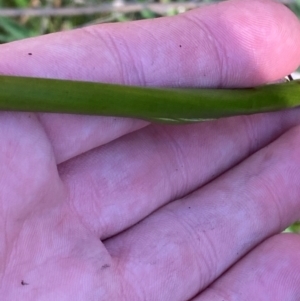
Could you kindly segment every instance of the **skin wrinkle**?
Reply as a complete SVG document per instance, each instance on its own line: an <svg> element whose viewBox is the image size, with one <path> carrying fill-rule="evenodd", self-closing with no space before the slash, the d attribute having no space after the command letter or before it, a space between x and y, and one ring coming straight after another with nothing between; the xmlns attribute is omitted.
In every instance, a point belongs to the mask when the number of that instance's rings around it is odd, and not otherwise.
<svg viewBox="0 0 300 301"><path fill-rule="evenodd" d="M186 237L188 232L190 238L186 241L191 241L195 242L195 246L190 245L190 249L199 251L201 249L206 250L205 253L201 252L197 254L196 260L199 271L203 270L203 264L206 270L210 272L215 278L218 274L218 263L220 259L218 257L218 252L215 247L213 241L210 237L212 231L216 230L214 228L208 229L201 229L195 231L196 227L195 226L196 222L194 217L193 220L194 224L190 222L192 218L182 218L182 216L178 216L178 213L175 212L174 214L176 222L184 229L183 234ZM199 286L203 287L207 285L207 280L201 278L199 272ZM207 222L210 223L209 219L207 219Z"/></svg>
<svg viewBox="0 0 300 301"><path fill-rule="evenodd" d="M44 179L44 171L40 171L40 172L35 179L32 173L32 166L41 164L48 168L54 168L52 155L45 162L43 154L42 156L43 151L47 153L49 151L48 144L40 143L40 148L35 150L36 156L33 161L31 157L26 160L24 160L24 164L20 165L17 164L20 153L25 156L27 156L28 152L27 148L31 146L29 139L20 134L16 139L15 135L8 135L9 137L2 139L2 143L9 141L13 138L13 143L17 142L18 147L14 147L15 155L11 161L15 168L14 171L6 170L5 175L6 177L10 177L10 174L13 172L13 184L14 188L9 189L7 184L3 186L8 188L3 190L2 191L2 197L5 196L9 199L12 199L12 194L17 193L20 189L24 189L23 190L22 198L27 200L26 202L21 204L20 208L13 208L14 215L17 212L23 211L25 206L30 202L33 191L36 193L40 191L43 183L47 183L48 178ZM35 124L35 120L30 120L26 118L26 115L18 114L15 118L10 120L17 121L18 117L25 122L24 128L32 131L32 125ZM24 188L20 179L22 175L27 178L31 180L31 189ZM38 130L37 132L35 129L36 136L32 137L32 141L36 142L36 140L40 141L44 135L43 131ZM11 206L14 204L9 201L9 205ZM1 136L5 135L5 132L2 132ZM10 116L8 113L6 117ZM13 122L12 126L15 124ZM4 168L5 166L1 167Z"/></svg>
<svg viewBox="0 0 300 301"><path fill-rule="evenodd" d="M109 35L112 42L114 46L114 49L118 54L119 63L121 67L120 69L121 71L123 84L128 85L132 85L132 83L136 83L136 81L138 85L142 84L139 81L139 78L137 81L135 77L131 75L138 75L137 70L138 70L135 65L137 61L133 59L130 49L127 44L126 40L120 37L113 37L113 35ZM132 77L134 78L132 81ZM126 58L126 60L123 59ZM123 62L125 61L126 63Z"/></svg>
<svg viewBox="0 0 300 301"><path fill-rule="evenodd" d="M241 121L240 125L244 127L245 128L244 132L246 137L248 137L247 141L249 141L249 145L248 148L249 150L246 156L252 155L251 154L255 151L253 150L259 149L260 145L259 144L259 130L256 126L255 128L255 123L258 122L263 119L263 115L259 114L257 114L253 119L249 116L241 116ZM279 131L277 132L283 132L281 131L277 130Z"/></svg>
<svg viewBox="0 0 300 301"><path fill-rule="evenodd" d="M166 208L165 207L162 211L173 221L175 222L172 228L168 227L163 227L158 231L160 232L159 237L164 236L166 242L162 245L150 245L151 252L145 256L139 261L136 253L136 249L131 250L131 246L127 256L123 256L123 247L121 252L117 251L125 264L126 263L125 271L132 271L141 269L145 269L145 273L144 278L150 278L150 284L152 281L156 283L156 280L153 281L151 274L156 269L158 274L162 269L161 265L166 265L163 263L165 258L167 262L169 279L167 282L174 282L174 279L180 277L175 267L173 266L178 266L178 262L183 261L187 268L196 262L196 254L191 247L189 253L191 256L184 258L181 246L185 245L188 240L188 235L180 235L180 234L184 228L182 224L180 224L174 213ZM140 278L138 272L135 272L130 279L130 272L124 275L124 279L129 279L132 283L136 283ZM160 219L162 214L157 214L154 219L157 220L156 224L161 224L160 220L165 224L169 225L169 219L166 224L166 218ZM156 293L150 293L148 288L148 296L140 300L154 300ZM140 243L144 240L146 244L149 239L148 236L154 236L151 234L140 239ZM162 258L155 259L158 253L162 254ZM169 256L170 252L177 253L177 256ZM144 291L147 289L142 286L139 288ZM110 241L107 249L110 249ZM153 282L153 287L157 286ZM176 232L176 236L172 235ZM139 268L135 267L139 264ZM186 286L190 286L188 282ZM164 287L162 282L161 286ZM148 247L145 251L147 252Z"/></svg>
<svg viewBox="0 0 300 301"><path fill-rule="evenodd" d="M161 27L155 31L155 36L150 32L154 30L152 26L145 26L143 22L139 23L142 30L137 32L141 42L138 49L139 51L138 56L142 61L143 69L147 86L165 86L164 82L174 75L174 71L180 78L180 70L178 74L173 70L174 66L178 66L179 60L176 59L177 55L176 48L173 47L173 37L177 37L177 27L174 23L170 22L170 18L167 18L165 24L161 23ZM150 37L143 34L145 31L150 33ZM151 45L151 49L146 48L146 44ZM173 82L167 86L174 86ZM138 22L133 22L136 27ZM160 42L164 38L164 43ZM144 41L147 40L147 43Z"/></svg>
<svg viewBox="0 0 300 301"><path fill-rule="evenodd" d="M7 231L8 227L7 217L4 220L3 230L1 234L5 236L4 237L3 241L4 241L3 247L3 251L2 253L0 249L1 260L0 262L3 263L3 267L1 263L0 268L0 288L4 287L3 286L4 281L3 280L6 274L6 272L8 269L8 264L5 263L11 263L12 250L14 249L14 245L13 243L10 247L11 240L12 242L12 238L11 236L8 240L8 233L12 232L11 231ZM17 238L13 237L14 240L17 240L15 239ZM22 225L24 222L25 221L22 221Z"/></svg>
<svg viewBox="0 0 300 301"><path fill-rule="evenodd" d="M187 22L186 27L197 28L197 33L200 37L199 39L201 43L192 36L191 41L187 42L183 43L184 50L186 48L185 44L190 46L192 40L194 42L191 47L195 48L195 52L198 52L199 44L201 44L202 50L205 54L195 58L195 62L190 69L193 73L195 63L199 66L198 70L202 70L200 76L196 76L196 82L195 87L211 87L211 82L214 81L214 87L218 88L221 84L222 77L220 76L221 72L220 68L222 67L217 47L217 42L215 34L209 29L207 27L204 21L196 17L192 14L187 14L180 16ZM210 53L214 53L216 57L214 57L213 62L213 67L204 65L203 61L206 61L206 56L214 56ZM180 86L188 86L183 80ZM184 70L184 68L180 68L179 71ZM185 71L178 73L181 74Z"/></svg>
<svg viewBox="0 0 300 301"><path fill-rule="evenodd" d="M275 231L277 232L284 228L284 222L282 210L282 205L280 205L280 198L279 198L277 193L276 192L277 188L276 183L269 182L267 179L261 179L260 183L263 185L263 190L267 192L268 198L275 206L275 212L272 212L272 216L274 220L278 221L278 225L274 227L274 233Z"/></svg>
<svg viewBox="0 0 300 301"><path fill-rule="evenodd" d="M165 170L167 175L175 171L169 169L176 167L176 172L180 171L181 179L181 184L180 191L178 185L172 185L171 181L169 181L168 186L170 187L169 191L174 191L170 196L169 201L174 199L182 194L187 188L189 181L188 173L186 172L188 169L184 164L185 160L184 159L184 152L181 145L178 143L177 139L166 130L164 130L164 127L160 127L158 126L156 130L157 135L161 136L160 141L165 141L169 145L168 147L171 151L171 156L176 159L172 166L168 166L169 168ZM161 162L163 162L166 160L162 157Z"/></svg>
<svg viewBox="0 0 300 301"><path fill-rule="evenodd" d="M229 299L230 291L228 294L224 292L223 294L222 289L221 287L220 292L218 291L220 290L213 288L209 287L205 290L204 291L206 295L207 296L204 296L209 298L206 300L213 301L233 301L230 297ZM202 296L201 295L198 297L196 297L189 300L187 301L201 301Z"/></svg>
<svg viewBox="0 0 300 301"><path fill-rule="evenodd" d="M160 229L166 229L159 232L164 231L164 234L158 235L158 240L160 241L162 235L165 236L165 241L169 242L168 243L168 249L172 248L174 254L174 248L178 249L177 253L179 253L178 256L173 257L175 258L179 258L174 260L179 261L181 257L181 255L180 254L184 251L181 249L183 245L187 245L181 240L184 238L184 241L189 241L188 238L191 238L187 235L180 235L183 229L184 231L183 224L179 223L177 216L174 216L174 212L168 210L168 209L163 209L163 212L166 212L165 210L167 210L167 212L168 217L172 217L171 221L174 220L176 224L172 224L172 228L163 226L161 223L157 222L153 221L154 220L150 218L154 224L158 224L162 225ZM189 248L190 251L185 250L185 256L187 256L187 253L193 255L193 254L198 256L198 254L194 252L195 248L197 251L198 247L194 248L188 244ZM195 266L195 261L190 258L188 259L193 261L193 263L188 262L187 264L186 259L182 258L183 261L184 259L184 265L187 267L191 266ZM122 257L124 261L128 262L128 258L124 254L123 246L119 252L118 252ZM138 258L138 254L135 254L134 249L132 254L131 255L132 258ZM168 252L170 252L165 250L164 253L165 253L164 257L166 257L170 259L168 256ZM177 233L176 235L177 239L174 240L175 236L170 233ZM150 238L144 237L143 239L147 240L148 242ZM160 220L160 218L156 215L155 219ZM112 244L110 244L106 246L108 247L109 250L111 245ZM160 266L156 266L157 269L160 269ZM126 245L131 245L128 241ZM150 257L147 253L146 258ZM166 220L165 216L162 220ZM134 278L131 282L135 282ZM176 225L180 226L179 227L179 231L177 226ZM163 258L160 258L160 263L162 259ZM172 266L176 263L174 263L170 266ZM149 300L154 300L150 298L149 298ZM197 292L195 290L194 294ZM130 266L127 268L130 269ZM168 221L170 222L169 218ZM175 264L178 265L178 263ZM192 288L195 289L195 287ZM192 295L189 296L192 297ZM198 245L198 240L197 243Z"/></svg>
<svg viewBox="0 0 300 301"><path fill-rule="evenodd" d="M287 145L288 150L289 149L295 149L299 148L299 144L300 130L300 126L296 126L289 130L285 135L285 136L289 136L293 138L287 141L289 141L289 145ZM285 212L286 208L284 203L282 203L281 207L279 202L277 202L277 208L280 208L282 225L280 226L282 227L286 227L288 226L288 222L283 219L283 216L287 213ZM298 171L294 170L294 166L286 164L288 165L285 168L286 173L289 174L293 171L293 173L298 173L296 172ZM284 184L286 179L280 174L282 173L275 173L272 177L280 176L282 180L278 180L278 183ZM274 153L277 158L281 158L282 154L277 152ZM299 161L298 160L298 156L293 155L295 156L291 159L295 162ZM274 183L274 191L279 188L273 179ZM294 221L295 221L300 218L300 216L296 214ZM292 195L293 199L297 200L294 195ZM300 186L298 182L298 187L296 188L300 189ZM271 164L267 165L270 169ZM270 154L267 154L269 160ZM271 156L275 155L271 153ZM297 190L294 192L297 193ZM276 201L276 196L275 199Z"/></svg>
<svg viewBox="0 0 300 301"><path fill-rule="evenodd" d="M217 13L217 8L214 13L215 15L215 19L212 23L212 20L213 19L204 17L199 19L198 24L201 20L201 24L200 27L203 28L208 40L210 41L210 50L213 49L212 53L214 53L214 59L217 63L215 67L216 72L213 74L214 78L218 74L218 79L212 80L216 83L216 88L229 87L232 85L229 81L230 80L236 81L236 72L230 75L229 68L236 68L238 67L235 61L228 54L232 52L232 44L237 44L237 40L233 32L231 27L229 28L225 38L222 27L227 27L227 22L223 22L223 13ZM226 39L228 35L231 37L231 43L226 43ZM241 54L241 58L247 55L247 50ZM192 18L196 21L198 18L191 14ZM241 47L240 45L236 45L235 50ZM247 58L249 64L252 59ZM226 45L230 47L228 52ZM207 24L211 23L210 25Z"/></svg>
<svg viewBox="0 0 300 301"><path fill-rule="evenodd" d="M219 231L223 228L224 220L224 216L228 216L227 212L231 211L233 212L238 211L235 204L226 204L227 196L227 188L220 187L213 189L216 191L221 190L217 193L217 197L212 198L217 200L216 202L210 201L208 204L206 197L206 193L202 194L196 192L195 195L191 194L191 201L187 200L187 204L193 208L198 212L200 210L196 207L202 208L201 211L207 213L195 217L195 219L188 218L189 223L194 223L194 227L199 236L202 234L204 239L208 238L209 248L208 254L212 251L214 257L211 262L217 263L221 260L218 257L223 253L216 249L213 245L213 241L208 237L210 236L217 235ZM215 271L214 275L218 275L217 272L220 273L215 266L215 268L208 267L209 275L211 271ZM229 222L227 223L228 231L234 233L231 229L234 225L229 227L230 223ZM226 239L226 235L219 234L223 237L220 240L220 242ZM203 245L199 245L197 249L201 249ZM234 222L234 218L231 218L231 223ZM217 222L218 216L219 218L219 222ZM240 209L245 210L245 207ZM200 238L199 242L202 243ZM208 208L209 205L212 208ZM244 211L239 211L242 213ZM236 214L235 218L237 218Z"/></svg>
<svg viewBox="0 0 300 301"><path fill-rule="evenodd" d="M133 287L135 286L133 285L123 276L124 272L122 269L124 267L122 267L117 268L116 266L116 272L117 271L119 271L120 279L121 279L120 283L120 290L117 300L132 301L132 295L138 298L135 299L138 300L145 300L145 298L138 297L139 295L139 291ZM114 258L114 263L118 262L120 261L116 258ZM118 264L115 265L118 266L120 265ZM143 294L144 296L147 294ZM127 293L130 292L130 294Z"/></svg>
<svg viewBox="0 0 300 301"><path fill-rule="evenodd" d="M113 31L111 35L104 25L103 30L99 30L97 26L90 26L82 29L84 32L84 45L83 49L87 49L86 53L87 57L85 61L92 62L92 68L91 72L88 72L88 77L92 81L99 82L114 83L118 83L122 79L116 70L121 70L122 64L120 60L120 55L114 43L113 36ZM89 43L89 40L93 41L97 41L94 46L93 43ZM112 75L107 70L108 68L113 70ZM91 39L87 39L86 34L87 32ZM99 67L95 69L95 65ZM96 61L100 58L99 62ZM101 70L100 72L97 70Z"/></svg>
<svg viewBox="0 0 300 301"><path fill-rule="evenodd" d="M214 82L215 88L221 88L225 86L226 88L227 84L226 82L223 81L226 79L226 74L224 73L227 68L226 66L229 66L228 62L224 65L224 58L226 58L226 49L222 44L219 38L218 37L210 27L205 22L205 21L194 17L194 15L186 15L185 18L201 30L210 42L209 47L215 55L214 55L216 63L215 66L214 71L213 69L214 74L213 76L218 78L214 78Z"/></svg>
<svg viewBox="0 0 300 301"><path fill-rule="evenodd" d="M128 78L127 83L127 85L136 85L145 86L145 78L144 74L143 67L139 62L139 57L135 59L135 54L133 53L131 49L128 45L127 41L123 39L122 42L123 42L123 46L122 48L126 49L125 53L128 58L129 58L127 64L130 67L126 67L125 70L127 74L126 73L126 78Z"/></svg>
<svg viewBox="0 0 300 301"><path fill-rule="evenodd" d="M241 121L241 125L239 129L242 133L234 132L235 130L233 119L227 119L224 124L224 120L219 120L204 124L207 126L207 133L202 139L202 144L198 145L203 149L203 153L210 153L214 154L215 160L212 160L209 165L210 169L207 175L206 172L202 172L201 186L194 187L199 188L203 186L211 181L221 174L225 172L228 168L238 164L244 158L248 155L252 154L253 151L249 147L250 142L238 139L237 140L238 134L244 135L243 130L242 119ZM243 147L240 153L241 157L236 159L234 162L229 162L228 154L232 153L235 149L240 147L242 142ZM220 171L219 158L224 158L222 166ZM212 141L208 140L210 135L215 135L216 139ZM226 141L227 145L225 149L219 146L225 143ZM237 135L228 135L225 133L236 133ZM207 169L206 168L205 160L203 163L204 164L203 168ZM202 131L205 133L206 129L202 128Z"/></svg>
<svg viewBox="0 0 300 301"><path fill-rule="evenodd" d="M66 192L66 199L65 203L69 209L71 215L72 214L73 214L83 227L88 230L90 229L86 223L85 222L82 215L78 212L78 208L75 205L74 201L72 201L78 193L76 190L76 186L79 185L78 182L70 182L66 183L69 176L70 176L68 172L68 165L66 165L62 164L58 166L58 171L60 175L60 177L64 183L64 188ZM80 198L85 199L84 195L81 195ZM63 178L61 175L63 172Z"/></svg>
<svg viewBox="0 0 300 301"><path fill-rule="evenodd" d="M263 158L260 161L262 162L258 165L260 166L260 170L254 172L254 174L252 170L248 176L250 184L246 191L246 195L250 195L250 201L254 193L254 199L256 194L260 193L258 189L254 189L254 187L263 185L261 190L263 191L263 195L261 197L267 192L269 198L263 197L263 199L270 199L275 206L276 207L271 207L276 210L272 212L271 216L275 215L277 216L276 220L280 223L276 226L274 226L274 231L278 231L289 225L287 223L282 217L284 209L284 203L280 207L280 202L277 195L280 195L280 191L276 193L278 187L276 183L280 182L282 186L286 180L283 177L282 179L278 178L282 173L272 173L272 177L270 179L270 173L267 178L265 175L270 168L273 168L273 163L276 159L282 155L268 151L269 146L265 148L266 151ZM269 208L269 203L265 204L263 202L258 205L265 205L260 211L265 213L270 212L266 209ZM295 130L299 133L299 128ZM256 215L260 215L257 212Z"/></svg>
<svg viewBox="0 0 300 301"><path fill-rule="evenodd" d="M76 216L78 220L83 226L87 230L92 233L96 233L95 232L92 226L84 217L84 212L82 206L80 207L76 205L76 201L75 203L74 200L76 195L78 199L78 193L80 193L79 197L84 200L87 201L91 201L87 197L84 191L78 191L76 188L80 183L72 181L67 181L68 177L68 173L64 173L63 177L64 183L65 181L65 186L68 192L68 197L66 203L67 203L69 207L71 212L73 212L74 216ZM100 228L101 228L103 232L105 232L106 228L104 224L102 223ZM93 202L91 203L94 209L94 212L98 212L95 207ZM88 189L89 193L93 192L93 189ZM97 235L102 236L102 233L98 232ZM91 183L91 181L88 182Z"/></svg>
<svg viewBox="0 0 300 301"><path fill-rule="evenodd" d="M129 57L133 67L128 70L127 75L129 79L131 78L133 73L135 75L134 80L128 82L132 85L148 86L148 84L146 78L146 74L145 67L143 63L143 56L137 56L128 44L128 43L124 38L124 44ZM152 39L156 41L155 35L149 30L147 30L146 26L145 28L141 27L138 22L133 22L130 26L136 27L140 32L145 33L143 36L150 36L150 39L147 37L148 40ZM132 73L132 68L135 71L133 72Z"/></svg>
<svg viewBox="0 0 300 301"><path fill-rule="evenodd" d="M245 235L243 228L237 226L243 224L247 224L251 231L248 235L248 239L243 239L244 241L237 252L242 256L243 249L248 251L252 248L251 245L256 245L262 240L260 228L265 226L263 216L270 216L267 220L271 218L273 219L273 212L265 211L269 209L269 205L263 201L268 198L267 194L260 195L256 193L258 183L259 186L261 182L259 176L252 176L252 170L246 177L246 181L244 178L241 182L236 181L235 187L235 194L240 196L240 198L246 200L242 203L237 202L231 203L225 203L230 194L230 189L232 189L229 182L227 183L223 181L223 186L217 185L221 191L221 196L219 191L214 198L218 200L224 200L220 205L220 202L215 203L218 207L218 215L221 215L225 217L220 218L220 224L226 224L226 220L225 216L228 216L230 212L232 217L230 221L232 225L230 232L236 236L236 240L241 240ZM258 220L254 223L252 219L253 215L261 218L261 220L257 219ZM275 231L272 227L269 235ZM227 204L225 206L221 207L221 204ZM227 225L228 227L229 221Z"/></svg>
<svg viewBox="0 0 300 301"><path fill-rule="evenodd" d="M300 280L298 271L299 267L299 253L294 251L299 249L300 242L299 235L291 234L278 234L268 239L264 242L255 250L249 253L238 263L230 270L225 273L222 278L218 279L200 295L191 301L219 301L223 300L236 301L242 298L246 301L253 300L254 295L259 295L264 296L262 300L270 300L274 301L289 300L298 300L299 292L299 286ZM268 299L268 295L270 288L274 288L274 283L278 283L277 287L283 287L280 294L274 292ZM252 290L244 290L248 286L258 288L254 293ZM241 276L237 278L237 273Z"/></svg>
<svg viewBox="0 0 300 301"><path fill-rule="evenodd" d="M211 301L236 301L231 297L235 295L235 291L228 288L227 289L220 287L212 287L214 288L208 287L204 292L210 296L209 299ZM195 301L197 300L193 298L193 299L189 301ZM214 299L210 299L213 295Z"/></svg>
<svg viewBox="0 0 300 301"><path fill-rule="evenodd" d="M126 83L124 68L124 64L122 58L123 55L119 52L119 49L115 40L114 36L108 31L106 31L106 38L108 39L110 46L109 48L112 49L111 53L113 53L114 60L119 73L120 78L119 83L125 85Z"/></svg>
<svg viewBox="0 0 300 301"><path fill-rule="evenodd" d="M266 120L266 125L270 122L272 122L273 130L272 128L272 133L269 138L266 144L260 144L257 138L255 145L253 140L251 145L254 145L255 147L251 149L253 154L253 152L256 149L263 147L279 138L279 137L287 131L296 126L298 124L294 122L293 118L289 117L289 116L292 111L293 110L285 110L285 111L278 113L280 112L275 112L270 114L269 117L273 116L275 117L276 115L276 121L271 119L271 118L267 120L266 115L262 114L258 114L251 117L252 116L245 116L240 118L245 119L252 125L250 127L255 134L248 136L251 138L259 137L258 135L262 128L258 127L254 127L255 123L259 122L262 120ZM289 123L288 127L285 127L285 121ZM296 109L297 110L300 108Z"/></svg>

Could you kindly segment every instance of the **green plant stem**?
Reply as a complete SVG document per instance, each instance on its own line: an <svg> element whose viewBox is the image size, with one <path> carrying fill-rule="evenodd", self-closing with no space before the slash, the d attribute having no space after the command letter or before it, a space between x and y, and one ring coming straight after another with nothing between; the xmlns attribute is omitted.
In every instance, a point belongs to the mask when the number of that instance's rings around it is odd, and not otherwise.
<svg viewBox="0 0 300 301"><path fill-rule="evenodd" d="M161 122L173 122L182 123L199 121L223 117L281 110L294 107L300 105L300 81L294 81L286 83L268 85L243 89L184 89L150 88L76 81L18 77L0 76L0 110L13 111L50 112L129 117Z"/></svg>

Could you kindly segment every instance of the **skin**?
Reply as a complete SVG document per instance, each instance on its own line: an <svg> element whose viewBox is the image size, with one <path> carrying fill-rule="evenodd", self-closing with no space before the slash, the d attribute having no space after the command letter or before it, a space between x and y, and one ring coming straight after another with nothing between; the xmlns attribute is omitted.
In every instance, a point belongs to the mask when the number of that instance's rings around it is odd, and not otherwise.
<svg viewBox="0 0 300 301"><path fill-rule="evenodd" d="M35 300L123 300L205 301L238 300L299 300L300 290L300 236L279 233L300 217L300 109L290 111L224 119L216 121L183 126L152 125L140 120L53 114L0 113L0 300ZM293 14L276 2L256 0L233 0L170 18L129 23L101 25L0 45L0 72L4 74L88 80L153 86L244 87L278 80L296 68L300 62L300 24Z"/></svg>

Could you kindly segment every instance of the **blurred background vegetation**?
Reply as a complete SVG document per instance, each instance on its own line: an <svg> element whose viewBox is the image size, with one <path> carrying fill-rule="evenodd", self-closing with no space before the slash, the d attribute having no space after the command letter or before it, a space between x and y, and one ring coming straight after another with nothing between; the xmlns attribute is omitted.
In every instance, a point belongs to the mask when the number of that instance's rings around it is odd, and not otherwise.
<svg viewBox="0 0 300 301"><path fill-rule="evenodd" d="M29 37L60 31L72 29L94 24L98 24L108 22L119 22L175 15L200 6L206 5L213 2L219 2L212 0L197 0L193 1L185 0L109 0L105 1L95 0L0 0L0 44ZM278 0L287 6L300 17L300 0ZM293 232L300 233L300 221L287 229L286 232Z"/></svg>
<svg viewBox="0 0 300 301"><path fill-rule="evenodd" d="M4 43L16 40L48 33L82 27L87 25L108 22L116 22L175 15L190 9L208 4L212 2L218 2L213 0L120 0L108 0L104 1L98 0L0 0L0 43ZM289 7L300 17L300 0L279 0Z"/></svg>

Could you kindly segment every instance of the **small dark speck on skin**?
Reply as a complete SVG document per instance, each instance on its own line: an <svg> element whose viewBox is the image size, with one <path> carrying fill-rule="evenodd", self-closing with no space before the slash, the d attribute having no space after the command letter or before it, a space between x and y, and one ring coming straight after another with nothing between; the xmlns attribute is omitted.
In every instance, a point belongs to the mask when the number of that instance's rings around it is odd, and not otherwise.
<svg viewBox="0 0 300 301"><path fill-rule="evenodd" d="M179 45L180 49L182 46L183 45Z"/></svg>
<svg viewBox="0 0 300 301"><path fill-rule="evenodd" d="M111 266L108 264L104 264L104 266L103 264L101 268L104 269L109 268Z"/></svg>
<svg viewBox="0 0 300 301"><path fill-rule="evenodd" d="M191 209L191 207L188 207L188 209Z"/></svg>
<svg viewBox="0 0 300 301"><path fill-rule="evenodd" d="M27 54L31 56L32 54L33 53L29 53Z"/></svg>
<svg viewBox="0 0 300 301"><path fill-rule="evenodd" d="M26 283L23 279L21 282L21 285L25 286L23 285L28 285L28 283Z"/></svg>

